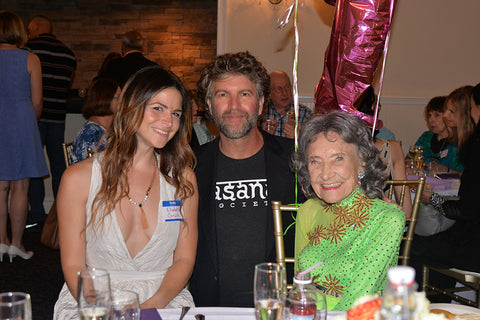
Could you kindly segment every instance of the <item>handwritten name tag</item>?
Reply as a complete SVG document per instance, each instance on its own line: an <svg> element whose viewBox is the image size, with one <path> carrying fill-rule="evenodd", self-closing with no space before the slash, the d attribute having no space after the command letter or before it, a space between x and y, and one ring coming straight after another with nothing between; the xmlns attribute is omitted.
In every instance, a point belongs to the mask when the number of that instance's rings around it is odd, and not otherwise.
<svg viewBox="0 0 480 320"><path fill-rule="evenodd" d="M182 221L184 220L181 214L181 210L180 207L183 201L179 200L171 200L169 201L163 201L162 204L163 218L164 216L165 221Z"/></svg>
<svg viewBox="0 0 480 320"><path fill-rule="evenodd" d="M446 150L441 151L439 155L442 160L444 158L447 157L448 153L448 149L444 149Z"/></svg>

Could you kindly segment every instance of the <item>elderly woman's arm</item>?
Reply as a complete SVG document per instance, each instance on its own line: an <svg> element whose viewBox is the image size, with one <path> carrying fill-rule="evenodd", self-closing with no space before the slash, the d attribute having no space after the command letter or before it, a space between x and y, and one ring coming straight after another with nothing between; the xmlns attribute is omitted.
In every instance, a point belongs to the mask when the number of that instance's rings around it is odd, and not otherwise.
<svg viewBox="0 0 480 320"><path fill-rule="evenodd" d="M183 208L184 220L181 224L172 266L167 271L160 287L155 294L141 305L142 308L164 308L171 300L177 296L187 283L191 275L195 261L197 244L198 230L197 226L198 196L197 183L193 170L188 169L186 173L186 177L191 184L195 187L194 194L183 202Z"/></svg>
<svg viewBox="0 0 480 320"><path fill-rule="evenodd" d="M337 310L348 310L355 300L364 295L378 293L383 290L387 276L387 270L392 267L398 264L399 251L399 247L405 225L405 218L403 213L400 209L389 206L388 210L378 216L376 220L371 222L377 225L369 236L368 248L365 252L362 259L359 260L356 268L352 270L349 276L351 280L347 287L347 289L339 303L335 308Z"/></svg>

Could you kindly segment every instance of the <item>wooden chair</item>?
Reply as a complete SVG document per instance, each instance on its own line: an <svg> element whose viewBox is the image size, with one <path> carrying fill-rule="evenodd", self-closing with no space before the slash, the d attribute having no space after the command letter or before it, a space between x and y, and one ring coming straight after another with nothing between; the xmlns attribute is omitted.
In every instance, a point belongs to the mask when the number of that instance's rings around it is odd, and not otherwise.
<svg viewBox="0 0 480 320"><path fill-rule="evenodd" d="M286 263L295 264L295 257L286 257L285 255L284 234L282 213L287 212L296 212L298 210L298 206L292 205L284 205L279 201L272 201L272 206L274 225L274 234L276 254L276 262L282 266L286 267ZM288 284L286 288L291 290L292 284Z"/></svg>
<svg viewBox="0 0 480 320"><path fill-rule="evenodd" d="M447 269L436 268L425 265L423 267L423 275L422 290L426 293L427 297L430 295L441 294L447 296L460 303L478 308L480 307L480 274L478 273L453 268ZM456 280L458 287L450 288L439 288L428 283L429 279L430 271L434 271L454 279ZM459 293L473 290L476 294L476 300L472 300L457 294Z"/></svg>
<svg viewBox="0 0 480 320"><path fill-rule="evenodd" d="M411 216L406 222L407 229L406 233L402 239L403 247L400 254L399 259L400 264L405 266L409 265L411 246L412 248L413 239L418 216L418 214L421 202L421 197L424 189L425 181L425 177L419 177L419 180L389 180L386 182L389 187L386 195L390 199L392 199L394 191L394 186L402 186L400 199L396 199L399 205L403 205L405 193L411 191L406 187L416 187L416 191L413 203Z"/></svg>
<svg viewBox="0 0 480 320"><path fill-rule="evenodd" d="M62 146L66 168L68 168L71 164L70 160L70 156L72 152L73 148L73 142L69 142L67 143L62 143ZM92 148L88 147L87 150L88 157L92 157L94 153Z"/></svg>

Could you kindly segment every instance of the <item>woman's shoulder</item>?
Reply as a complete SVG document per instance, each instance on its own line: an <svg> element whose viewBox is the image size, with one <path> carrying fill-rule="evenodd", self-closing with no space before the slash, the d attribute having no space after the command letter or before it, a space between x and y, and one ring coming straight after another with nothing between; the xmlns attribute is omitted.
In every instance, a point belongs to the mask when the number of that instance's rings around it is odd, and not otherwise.
<svg viewBox="0 0 480 320"><path fill-rule="evenodd" d="M372 214L374 215L374 219L383 221L388 220L394 220L403 225L405 224L405 214L402 209L400 209L398 205L394 203L387 202L383 200L379 199L373 199L374 204L372 207Z"/></svg>

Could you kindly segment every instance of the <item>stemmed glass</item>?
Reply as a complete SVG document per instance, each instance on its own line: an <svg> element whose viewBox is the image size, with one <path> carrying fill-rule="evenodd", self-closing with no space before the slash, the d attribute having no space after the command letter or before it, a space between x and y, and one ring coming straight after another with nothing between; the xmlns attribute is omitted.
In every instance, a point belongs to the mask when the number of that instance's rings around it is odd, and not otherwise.
<svg viewBox="0 0 480 320"><path fill-rule="evenodd" d="M112 291L112 316L111 320L140 320L140 307L139 298L137 293L132 291L116 289Z"/></svg>
<svg viewBox="0 0 480 320"><path fill-rule="evenodd" d="M0 319L3 320L15 319L18 320L32 320L31 303L30 295L26 293L20 292L6 292L4 293L0 293Z"/></svg>
<svg viewBox="0 0 480 320"><path fill-rule="evenodd" d="M284 302L286 291L286 275L285 268L279 264L275 263L262 263L255 266L254 285L254 300L257 320L281 320L283 315Z"/></svg>
<svg viewBox="0 0 480 320"><path fill-rule="evenodd" d="M111 299L110 278L108 270L97 268L89 267L83 270L78 273L78 291L77 295L79 319L82 320L106 320L110 319L111 311Z"/></svg>

